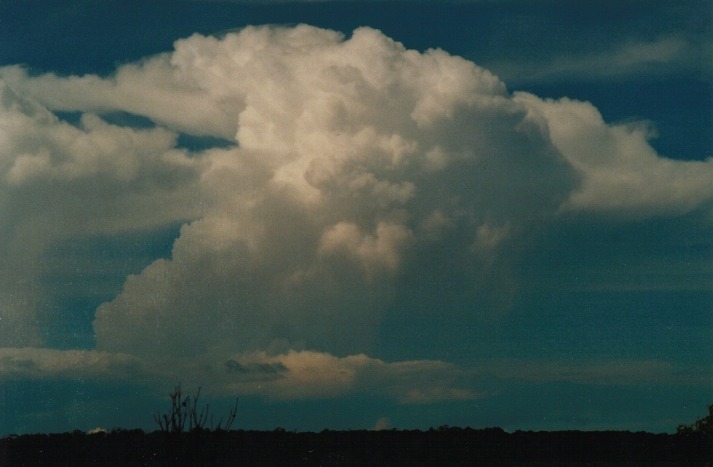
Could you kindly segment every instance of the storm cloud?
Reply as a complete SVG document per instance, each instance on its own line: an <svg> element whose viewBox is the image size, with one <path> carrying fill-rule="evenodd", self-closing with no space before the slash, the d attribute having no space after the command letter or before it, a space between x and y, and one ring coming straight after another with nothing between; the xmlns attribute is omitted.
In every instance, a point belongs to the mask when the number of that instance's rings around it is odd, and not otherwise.
<svg viewBox="0 0 713 467"><path fill-rule="evenodd" d="M507 313L520 284L514 271L522 252L537 248L539 235L563 219L591 214L619 220L694 215L710 223L713 194L713 161L676 161L660 157L646 141L651 135L644 123L607 124L592 104L568 99L552 100L509 90L497 76L469 61L438 49L416 52L370 28L359 28L348 38L337 32L302 25L294 27L250 27L218 37L197 35L176 41L175 50L120 66L112 76L32 75L20 66L0 68L0 240L0 318L14 328L0 327L0 345L8 347L42 346L33 289L43 251L60 241L86 235L148 230L181 223L170 258L159 259L126 280L119 295L98 307L93 324L97 351L158 361L177 357L176 374L157 373L171 378L206 367L205 378L229 389L231 377L244 376L243 389L283 397L335 394L389 381L384 392L403 402L478 398L479 392L464 388L464 375L448 362L416 360L390 363L371 357L382 321L412 320L400 301L407 290L426 291L439 300L430 312L436 321L457 301L475 318ZM187 135L225 142L201 151L180 146L179 139ZM150 125L117 125L108 117L116 111L149 121ZM81 113L76 123L62 116Z"/></svg>

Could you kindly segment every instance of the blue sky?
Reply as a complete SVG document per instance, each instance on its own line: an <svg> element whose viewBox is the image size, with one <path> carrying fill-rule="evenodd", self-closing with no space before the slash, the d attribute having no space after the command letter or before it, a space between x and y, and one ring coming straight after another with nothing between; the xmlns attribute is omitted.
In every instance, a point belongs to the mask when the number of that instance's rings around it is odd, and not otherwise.
<svg viewBox="0 0 713 467"><path fill-rule="evenodd" d="M383 427L414 428L447 425L517 429L615 429L668 431L701 415L713 392L713 41L710 3L701 1L655 2L473 1L454 2L82 1L0 2L0 339L0 434L119 427L155 428L152 417L176 382L193 392L198 386L217 412L239 396L238 428L310 430Z"/></svg>

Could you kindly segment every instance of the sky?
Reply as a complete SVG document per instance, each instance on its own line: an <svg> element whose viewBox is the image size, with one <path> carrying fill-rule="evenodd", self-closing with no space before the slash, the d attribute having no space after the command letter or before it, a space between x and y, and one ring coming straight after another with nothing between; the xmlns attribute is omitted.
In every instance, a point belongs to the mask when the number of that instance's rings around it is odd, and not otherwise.
<svg viewBox="0 0 713 467"><path fill-rule="evenodd" d="M122 427L157 430L152 414L169 406L168 395L177 383L191 395L198 390L217 416L240 398L234 428L298 430L499 426L507 430L620 430L670 432L704 414L713 394L713 13L710 2L517 0L405 1L57 1L0 2L0 435Z"/></svg>

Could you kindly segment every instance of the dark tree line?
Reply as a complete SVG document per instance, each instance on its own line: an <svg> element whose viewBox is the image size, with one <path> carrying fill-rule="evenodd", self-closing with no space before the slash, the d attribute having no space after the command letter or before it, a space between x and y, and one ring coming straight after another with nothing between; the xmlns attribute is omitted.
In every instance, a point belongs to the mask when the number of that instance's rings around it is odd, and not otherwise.
<svg viewBox="0 0 713 467"><path fill-rule="evenodd" d="M90 435L79 431L62 434L10 436L0 440L0 466L152 466L267 466L280 465L303 466L467 466L576 465L603 466L607 465L689 467L713 465L713 404L708 407L710 413L689 425L681 425L675 434L619 431L566 431L544 432L520 431L509 433L499 428L474 429L445 426L430 430L338 431L325 430L319 433L290 432L285 430L259 431L230 430L237 406L226 417L208 429L209 408L198 409L199 390L195 397L184 396L178 388L171 394L171 406L167 412L154 414L160 429L151 433L135 430L114 430Z"/></svg>

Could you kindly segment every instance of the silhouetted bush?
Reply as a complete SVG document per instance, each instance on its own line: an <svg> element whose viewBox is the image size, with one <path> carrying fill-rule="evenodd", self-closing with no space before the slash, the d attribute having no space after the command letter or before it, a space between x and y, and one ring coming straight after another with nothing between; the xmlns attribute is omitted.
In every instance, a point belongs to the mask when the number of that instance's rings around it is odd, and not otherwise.
<svg viewBox="0 0 713 467"><path fill-rule="evenodd" d="M209 406L207 403L204 408L198 411L198 402L200 395L201 389L200 386L196 394L192 399L190 395L183 396L180 383L169 396L171 400L171 406L167 413L162 414L158 411L154 413L154 419L162 432L169 433L183 433L186 429L186 424L188 424L188 432L199 432L208 430L213 431L229 431L236 417L238 400L237 397L233 407L225 419L222 416L215 425L213 416L210 412ZM210 429L207 424L210 417Z"/></svg>
<svg viewBox="0 0 713 467"><path fill-rule="evenodd" d="M686 436L695 435L699 435L713 442L713 403L707 406L709 412L707 416L698 419L693 423L689 425L679 425L677 429L677 434Z"/></svg>

